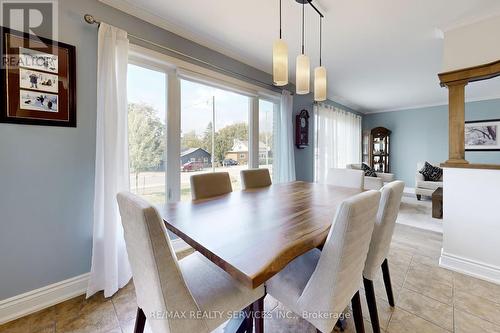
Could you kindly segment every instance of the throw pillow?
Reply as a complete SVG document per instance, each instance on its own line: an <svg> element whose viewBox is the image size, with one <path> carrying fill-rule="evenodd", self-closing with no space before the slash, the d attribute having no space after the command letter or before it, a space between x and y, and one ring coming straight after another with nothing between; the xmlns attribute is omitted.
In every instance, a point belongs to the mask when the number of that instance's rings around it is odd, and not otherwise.
<svg viewBox="0 0 500 333"><path fill-rule="evenodd" d="M419 172L423 175L425 180L428 181L439 181L441 178L443 174L443 169L439 167L434 166L427 162L426 161L424 166Z"/></svg>
<svg viewBox="0 0 500 333"><path fill-rule="evenodd" d="M365 176L372 177L377 177L377 175L374 169L367 165L368 164L363 163L362 162L361 167L365 174Z"/></svg>

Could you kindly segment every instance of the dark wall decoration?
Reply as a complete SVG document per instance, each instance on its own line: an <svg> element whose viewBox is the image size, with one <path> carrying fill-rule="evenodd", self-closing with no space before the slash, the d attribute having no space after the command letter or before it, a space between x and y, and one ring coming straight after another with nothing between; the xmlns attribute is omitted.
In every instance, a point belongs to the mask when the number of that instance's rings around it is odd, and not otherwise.
<svg viewBox="0 0 500 333"><path fill-rule="evenodd" d="M500 151L500 141L498 137L499 132L500 128L500 119L493 120L469 121L465 121L465 151Z"/></svg>
<svg viewBox="0 0 500 333"><path fill-rule="evenodd" d="M0 122L37 125L76 127L76 66L75 47L70 45L35 36L25 33L2 27L1 32L1 52L2 56L1 77L2 110L0 112Z"/></svg>

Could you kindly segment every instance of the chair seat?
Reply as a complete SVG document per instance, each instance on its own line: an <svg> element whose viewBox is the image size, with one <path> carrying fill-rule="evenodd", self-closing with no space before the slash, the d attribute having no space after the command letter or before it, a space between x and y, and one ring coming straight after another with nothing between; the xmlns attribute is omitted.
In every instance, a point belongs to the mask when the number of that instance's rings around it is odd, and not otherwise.
<svg viewBox="0 0 500 333"><path fill-rule="evenodd" d="M292 305L296 304L303 291L311 277L317 265L321 255L321 251L317 249L313 249L289 263L285 268L269 280L266 284L267 290L274 298L290 307L291 310L297 313L301 313L301 309L297 308L294 309Z"/></svg>
<svg viewBox="0 0 500 333"><path fill-rule="evenodd" d="M234 279L228 274L199 253L196 252L179 261L179 265L184 278L192 295L201 311L216 311L214 313L221 313L217 311L222 311L225 315L206 320L210 330L214 330L227 320L227 313L233 313L234 309L244 309L265 294L263 286L253 289L248 288Z"/></svg>
<svg viewBox="0 0 500 333"><path fill-rule="evenodd" d="M443 187L443 182L441 181L420 181L420 180L416 182L417 187L420 188L432 190L435 190L440 187Z"/></svg>

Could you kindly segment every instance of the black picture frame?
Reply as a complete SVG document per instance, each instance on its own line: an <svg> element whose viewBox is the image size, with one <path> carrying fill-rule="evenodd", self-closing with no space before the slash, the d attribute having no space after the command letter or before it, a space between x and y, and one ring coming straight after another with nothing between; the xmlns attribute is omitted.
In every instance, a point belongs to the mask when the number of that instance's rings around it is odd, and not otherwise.
<svg viewBox="0 0 500 333"><path fill-rule="evenodd" d="M467 148L467 142L465 142L466 146L466 147L465 151L470 152L496 152L500 151L500 139L497 137L498 142L498 146L499 148L489 148L491 149L483 148ZM498 136L498 133L500 129L500 119L487 119L483 120L465 121L465 124L467 128L467 124L475 124L498 122L497 134ZM465 133L465 140L467 140L467 138Z"/></svg>
<svg viewBox="0 0 500 333"><path fill-rule="evenodd" d="M0 123L66 127L77 127L76 90L76 50L75 46L30 34L5 27L0 27L0 35L2 63L0 70L0 89L2 110L0 110ZM9 74L16 68L20 70L18 66L8 69L4 62L8 53L7 36L13 36L21 38L25 41L38 41L48 46L46 53L50 54L56 50L64 51L66 55L62 61L58 53L58 67L64 65L64 77L61 77L58 72L58 87L64 87L64 106L58 105L57 113L64 112L66 119L46 119L35 116L12 116L11 114L14 102L9 102L9 97L14 100L18 99L17 108L20 109L21 98L11 92L17 87L8 87ZM34 52L45 52L37 48L31 50ZM62 97L58 91L57 96L59 102ZM18 85L17 90L17 95L21 89ZM62 86L62 82L66 83ZM34 111L31 113L38 113ZM37 93L35 91L30 92Z"/></svg>

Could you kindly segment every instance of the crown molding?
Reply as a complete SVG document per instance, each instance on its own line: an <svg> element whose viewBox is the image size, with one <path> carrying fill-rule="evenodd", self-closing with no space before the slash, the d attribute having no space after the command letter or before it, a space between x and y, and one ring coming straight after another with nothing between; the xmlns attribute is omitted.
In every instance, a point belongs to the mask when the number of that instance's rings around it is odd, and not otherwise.
<svg viewBox="0 0 500 333"><path fill-rule="evenodd" d="M416 110L426 108L442 106L446 106L449 104L446 101L428 104L415 105L406 107L399 108L386 110L369 111L365 111L364 114L367 115L383 113L402 111L412 110ZM486 101L500 99L500 94L496 95L488 96L476 98L467 98L465 102L467 103L476 102Z"/></svg>
<svg viewBox="0 0 500 333"><path fill-rule="evenodd" d="M489 13L486 15L482 15L478 16L465 20L460 21L456 21L448 25L442 26L443 27L438 27L438 29L444 32L444 33L471 25L496 17L500 17L500 11L496 11Z"/></svg>

